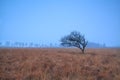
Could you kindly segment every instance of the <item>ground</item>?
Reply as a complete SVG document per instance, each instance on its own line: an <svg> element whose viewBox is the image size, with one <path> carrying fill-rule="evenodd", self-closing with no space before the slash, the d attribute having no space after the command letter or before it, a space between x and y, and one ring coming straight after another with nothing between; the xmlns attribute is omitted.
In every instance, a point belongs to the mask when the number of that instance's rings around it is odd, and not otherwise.
<svg viewBox="0 0 120 80"><path fill-rule="evenodd" d="M0 80L120 80L120 48L112 48L94 49L86 49L85 54L82 54L80 50L76 48L0 48Z"/></svg>

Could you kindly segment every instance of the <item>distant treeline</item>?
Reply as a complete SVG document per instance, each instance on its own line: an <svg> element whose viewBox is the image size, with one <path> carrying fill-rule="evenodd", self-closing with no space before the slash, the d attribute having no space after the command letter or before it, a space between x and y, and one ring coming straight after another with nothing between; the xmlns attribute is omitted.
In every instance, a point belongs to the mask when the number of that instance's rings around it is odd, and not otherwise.
<svg viewBox="0 0 120 80"><path fill-rule="evenodd" d="M45 44L41 43L27 42L13 42L8 41L4 42L0 42L0 47L64 47L62 46L58 43L57 45L57 43L53 43ZM97 48L106 47L106 45L105 44L101 44L92 42L88 42L87 48L88 47L89 48L94 47L92 48Z"/></svg>
<svg viewBox="0 0 120 80"><path fill-rule="evenodd" d="M50 44L37 43L31 42L13 42L8 41L4 42L0 42L0 47L59 47L59 45L55 43L55 44L50 43Z"/></svg>

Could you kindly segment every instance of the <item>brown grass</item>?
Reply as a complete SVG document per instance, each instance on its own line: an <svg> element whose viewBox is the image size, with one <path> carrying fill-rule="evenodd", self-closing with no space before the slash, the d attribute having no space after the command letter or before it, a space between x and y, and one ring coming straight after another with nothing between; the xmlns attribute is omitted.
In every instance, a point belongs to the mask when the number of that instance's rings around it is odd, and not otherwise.
<svg viewBox="0 0 120 80"><path fill-rule="evenodd" d="M5 49L1 48L0 51L0 80L120 80L120 49L97 49L88 49L86 50L86 54L82 54L79 49L61 49L53 48L55 49L50 48L42 49Z"/></svg>

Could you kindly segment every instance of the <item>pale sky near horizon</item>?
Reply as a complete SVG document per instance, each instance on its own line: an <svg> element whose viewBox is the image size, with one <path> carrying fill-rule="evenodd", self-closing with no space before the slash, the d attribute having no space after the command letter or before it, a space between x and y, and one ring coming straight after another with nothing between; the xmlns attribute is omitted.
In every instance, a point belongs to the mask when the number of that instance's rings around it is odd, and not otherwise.
<svg viewBox="0 0 120 80"><path fill-rule="evenodd" d="M120 46L120 0L0 0L0 41L10 41L15 42L13 41L26 42L43 43L47 44L52 43L59 43L60 38L70 33L70 32L75 30L80 32L85 35L86 39L91 42L94 42L102 44L104 43L108 46Z"/></svg>

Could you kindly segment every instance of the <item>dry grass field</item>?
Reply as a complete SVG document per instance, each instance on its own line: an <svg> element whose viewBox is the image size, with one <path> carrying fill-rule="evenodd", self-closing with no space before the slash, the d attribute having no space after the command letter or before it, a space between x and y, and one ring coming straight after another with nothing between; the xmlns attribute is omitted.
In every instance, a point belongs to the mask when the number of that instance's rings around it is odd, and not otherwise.
<svg viewBox="0 0 120 80"><path fill-rule="evenodd" d="M86 54L82 54L79 49L73 48L68 48L70 49L64 48L66 49L58 48L43 48L39 49L31 48L22 49L18 48L14 49L12 48L10 49L6 48L1 48L0 51L0 80L120 80L120 48L93 49L87 49L85 53Z"/></svg>

